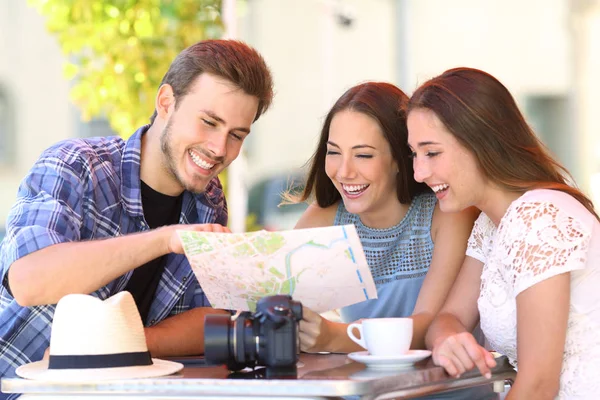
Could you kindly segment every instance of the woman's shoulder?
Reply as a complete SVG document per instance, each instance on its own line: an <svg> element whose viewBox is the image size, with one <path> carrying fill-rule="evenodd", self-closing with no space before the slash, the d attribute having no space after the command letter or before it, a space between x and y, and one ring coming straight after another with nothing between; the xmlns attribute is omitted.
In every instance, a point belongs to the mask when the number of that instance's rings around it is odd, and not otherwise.
<svg viewBox="0 0 600 400"><path fill-rule="evenodd" d="M516 200L513 202L517 204L522 203L537 203L541 202L552 203L556 203L559 205L568 205L573 206L580 205L583 207L580 202L568 193L560 190L548 189L534 189L526 192Z"/></svg>
<svg viewBox="0 0 600 400"><path fill-rule="evenodd" d="M320 207L317 203L310 204L303 214L301 215L294 229L314 228L319 227L325 227L334 225L334 222L338 207L339 201L329 207Z"/></svg>
<svg viewBox="0 0 600 400"><path fill-rule="evenodd" d="M527 192L512 203L507 215L512 218L517 217L522 220L526 220L535 218L536 220L545 219L549 221L556 221L561 219L568 218L578 221L584 225L590 225L597 222L596 217L581 203L575 198L569 194L560 190L546 189L535 189Z"/></svg>

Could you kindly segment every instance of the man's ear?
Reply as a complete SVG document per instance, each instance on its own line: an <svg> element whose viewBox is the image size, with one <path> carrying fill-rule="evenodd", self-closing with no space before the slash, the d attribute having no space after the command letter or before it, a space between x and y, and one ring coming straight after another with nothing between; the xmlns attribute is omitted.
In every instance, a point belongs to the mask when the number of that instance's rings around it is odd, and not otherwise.
<svg viewBox="0 0 600 400"><path fill-rule="evenodd" d="M172 87L168 84L163 84L159 89L156 97L155 104L156 111L158 116L162 119L167 119L175 104L175 99Z"/></svg>

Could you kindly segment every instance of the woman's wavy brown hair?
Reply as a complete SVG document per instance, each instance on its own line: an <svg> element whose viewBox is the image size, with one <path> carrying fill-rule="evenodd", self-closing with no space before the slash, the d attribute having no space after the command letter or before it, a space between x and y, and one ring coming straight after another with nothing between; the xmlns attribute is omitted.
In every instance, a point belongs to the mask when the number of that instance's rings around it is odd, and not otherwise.
<svg viewBox="0 0 600 400"><path fill-rule="evenodd" d="M509 191L523 193L529 190L541 188L559 190L569 194L575 198L600 220L590 199L570 183L574 181L569 172L551 156L549 151L527 124L514 99L506 87L495 78L484 71L462 67L448 70L442 74L427 81L417 89L409 100L408 113L416 108L432 110L459 142L474 154L482 170L489 179Z"/></svg>
<svg viewBox="0 0 600 400"><path fill-rule="evenodd" d="M330 127L333 117L338 113L345 110L350 110L364 114L374 119L379 125L386 140L390 144L392 155L398 166L399 170L397 177L397 196L399 201L404 204L410 203L416 194L430 190L426 185L418 183L414 180L413 167L409 149L407 144L408 136L406 121L408 96L394 85L383 82L367 82L353 87L348 90L340 97L326 116L316 151L308 162L310 168L303 191L291 201L300 202L314 199L320 207L328 207L340 200L341 196L325 172L325 161Z"/></svg>

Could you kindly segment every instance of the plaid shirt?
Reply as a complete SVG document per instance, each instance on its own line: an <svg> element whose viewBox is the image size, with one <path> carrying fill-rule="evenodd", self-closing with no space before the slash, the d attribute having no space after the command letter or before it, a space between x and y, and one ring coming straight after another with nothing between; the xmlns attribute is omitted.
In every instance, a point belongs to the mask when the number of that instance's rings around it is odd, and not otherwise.
<svg viewBox="0 0 600 400"><path fill-rule="evenodd" d="M8 215L6 236L0 247L0 266L3 279L14 261L35 251L57 243L116 237L149 229L144 219L141 197L140 171L141 138L148 127L142 127L127 141L114 137L67 140L53 146L43 153L20 185L16 202ZM41 359L48 346L55 305L20 307L3 284L0 290L0 377L14 377L17 366ZM168 254L166 265L147 318L147 325L152 326L170 316L195 307L210 306L184 255ZM184 193L180 224L204 223L227 224L227 207L219 180L215 177L202 194ZM98 298L105 299L124 289L132 275L131 271L93 293Z"/></svg>

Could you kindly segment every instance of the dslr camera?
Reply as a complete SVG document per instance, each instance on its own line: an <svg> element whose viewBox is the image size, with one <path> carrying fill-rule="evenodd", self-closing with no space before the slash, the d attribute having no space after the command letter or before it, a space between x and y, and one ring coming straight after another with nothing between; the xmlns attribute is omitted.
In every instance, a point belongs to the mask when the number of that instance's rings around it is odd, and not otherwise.
<svg viewBox="0 0 600 400"><path fill-rule="evenodd" d="M302 317L302 305L287 295L277 295L262 298L258 301L255 313L243 312L236 318L224 315L206 315L205 320L204 334L205 344L205 359L208 364L225 364L230 371L238 371L247 367L265 366L270 372L295 372L299 349L298 324Z"/></svg>

